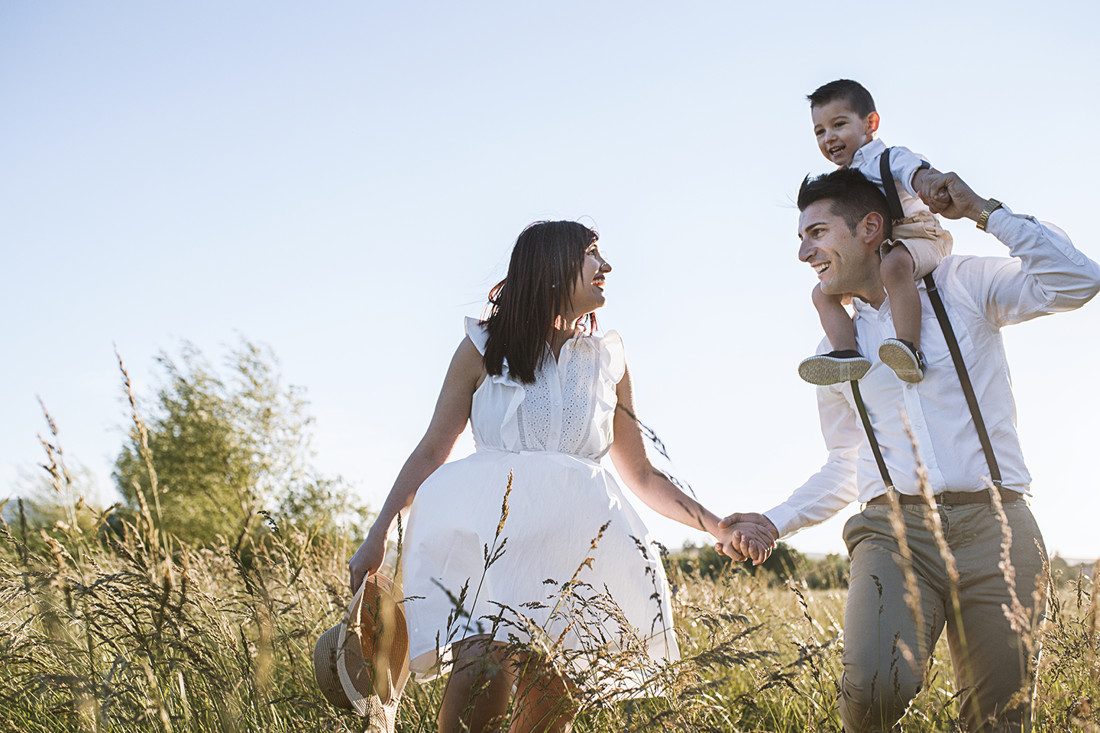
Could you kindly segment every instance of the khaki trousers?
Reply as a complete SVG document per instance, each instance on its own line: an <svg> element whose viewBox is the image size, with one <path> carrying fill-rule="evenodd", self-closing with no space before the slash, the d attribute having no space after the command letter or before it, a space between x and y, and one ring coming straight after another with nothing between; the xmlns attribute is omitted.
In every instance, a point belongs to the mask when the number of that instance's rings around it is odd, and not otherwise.
<svg viewBox="0 0 1100 733"><path fill-rule="evenodd" d="M1041 534L1025 500L1004 504L1011 535L1010 561L1015 571L1016 594L1027 621L1016 631L1001 606L1014 607L1008 584L999 564L1004 533L991 504L974 504L937 507L943 533L958 570L958 614L952 601L946 563L926 522L926 505L901 506L912 562L903 561L890 521L891 506L872 504L846 522L843 535L851 558L850 583L845 616L843 663L839 707L846 732L891 730L921 688L938 638L946 626L964 723L969 730L1030 730L1040 621L1045 609L1045 592L1037 609L1033 593L1042 579L1046 554ZM918 589L919 619L906 602L906 564L910 565Z"/></svg>

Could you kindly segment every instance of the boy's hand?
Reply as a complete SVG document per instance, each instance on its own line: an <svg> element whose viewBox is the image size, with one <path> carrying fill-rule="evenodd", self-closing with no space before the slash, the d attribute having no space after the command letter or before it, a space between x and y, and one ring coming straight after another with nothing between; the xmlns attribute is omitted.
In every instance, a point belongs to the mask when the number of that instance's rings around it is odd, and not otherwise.
<svg viewBox="0 0 1100 733"><path fill-rule="evenodd" d="M969 218L976 221L988 201L979 196L954 172L930 174L925 184L931 188L932 193L929 198L921 197L926 203L933 214L940 214L949 219Z"/></svg>
<svg viewBox="0 0 1100 733"><path fill-rule="evenodd" d="M944 208L950 205L950 197L945 185L944 174L933 168L922 168L915 173L912 180L913 187L922 201L926 204L933 213L938 213L934 205Z"/></svg>
<svg viewBox="0 0 1100 733"><path fill-rule="evenodd" d="M923 187L931 170L930 168L920 168L913 174L911 182L913 189L917 192L918 196L922 196L924 192Z"/></svg>

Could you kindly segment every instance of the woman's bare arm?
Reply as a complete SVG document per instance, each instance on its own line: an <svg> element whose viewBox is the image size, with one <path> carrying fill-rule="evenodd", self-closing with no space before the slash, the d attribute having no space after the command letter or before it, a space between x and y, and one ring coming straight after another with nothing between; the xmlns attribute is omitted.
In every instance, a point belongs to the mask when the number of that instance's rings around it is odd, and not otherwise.
<svg viewBox="0 0 1100 733"><path fill-rule="evenodd" d="M733 531L719 526L720 518L674 484L649 461L635 412L630 372L628 368L617 386L618 404L614 421L614 439L609 453L617 471L632 492L654 511L688 526L708 532L720 541L724 553L736 560L744 560L745 556L739 553L731 541ZM762 543L758 550L760 561L766 558ZM758 553L751 555L757 561Z"/></svg>
<svg viewBox="0 0 1100 733"><path fill-rule="evenodd" d="M352 592L356 591L364 578L378 569L384 557L386 539L397 516L402 510L410 506L420 485L446 460L469 419L473 394L483 377L484 371L482 356L470 340L465 338L454 354L438 398L431 422L424 436L406 461L366 538L349 561L350 580Z"/></svg>

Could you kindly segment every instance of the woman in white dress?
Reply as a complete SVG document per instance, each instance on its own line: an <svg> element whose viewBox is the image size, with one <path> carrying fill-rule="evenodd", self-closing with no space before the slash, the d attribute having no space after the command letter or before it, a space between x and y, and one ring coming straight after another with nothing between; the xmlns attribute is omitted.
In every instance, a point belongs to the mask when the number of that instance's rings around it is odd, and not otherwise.
<svg viewBox="0 0 1100 733"><path fill-rule="evenodd" d="M438 718L439 731L484 730L508 711L513 688L517 697L508 729L512 731L568 731L576 712L565 670L545 663L545 652L562 652L570 667L582 669L606 651L641 650L640 658L659 664L678 658L667 585L660 559L643 524L599 459L608 453L622 479L636 496L658 513L712 534L732 557L731 530L718 528L719 518L673 484L649 462L634 411L630 376L618 334L595 335L595 310L605 304L604 281L611 267L597 249L597 233L577 222L532 223L516 240L506 278L490 292L490 316L483 322L467 319L466 334L452 359L428 430L405 464L366 539L349 562L353 591L383 563L387 538L400 512L410 506L401 559L412 671L423 682L454 665ZM468 420L472 425L477 451L464 459L444 464ZM620 680L645 677L645 664L618 671ZM544 653L518 652L508 639Z"/></svg>

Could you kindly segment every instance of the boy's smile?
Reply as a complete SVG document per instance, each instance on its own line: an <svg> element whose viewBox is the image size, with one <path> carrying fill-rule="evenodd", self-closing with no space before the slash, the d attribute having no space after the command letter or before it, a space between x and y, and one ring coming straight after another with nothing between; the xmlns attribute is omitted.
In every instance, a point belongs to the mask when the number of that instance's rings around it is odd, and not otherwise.
<svg viewBox="0 0 1100 733"><path fill-rule="evenodd" d="M823 105L812 107L811 111L815 135L819 148L824 156L839 167L848 167L858 149L872 140L879 123L879 115L873 111L864 119L851 110L845 99L835 99Z"/></svg>

